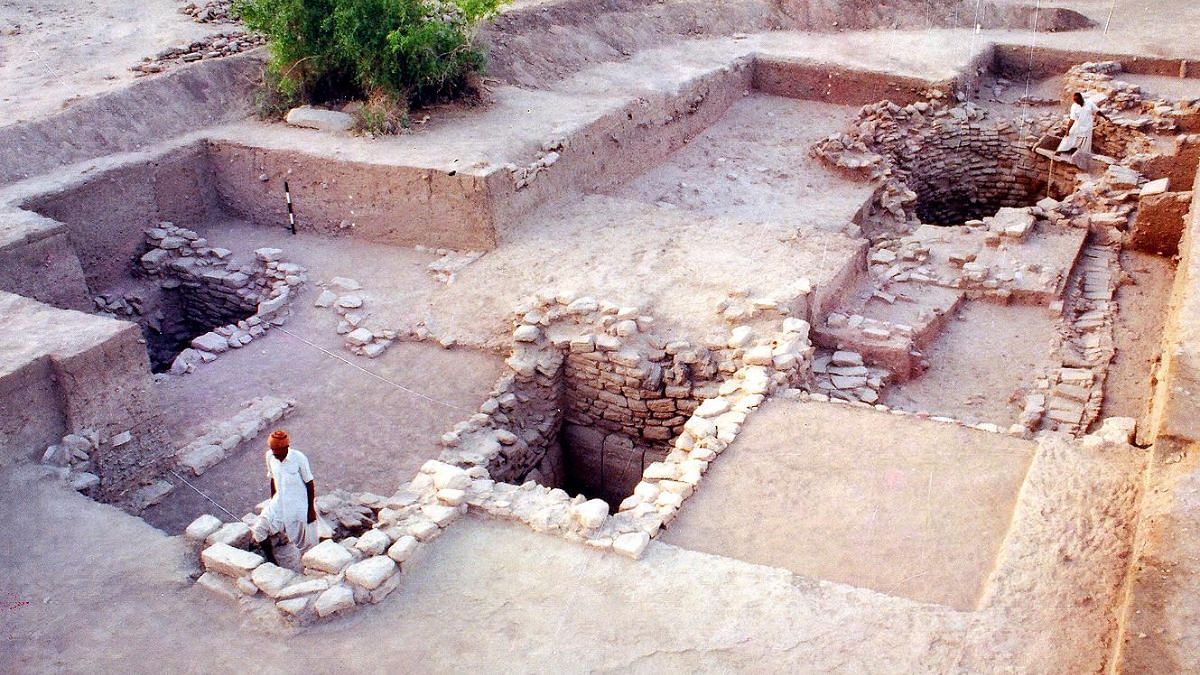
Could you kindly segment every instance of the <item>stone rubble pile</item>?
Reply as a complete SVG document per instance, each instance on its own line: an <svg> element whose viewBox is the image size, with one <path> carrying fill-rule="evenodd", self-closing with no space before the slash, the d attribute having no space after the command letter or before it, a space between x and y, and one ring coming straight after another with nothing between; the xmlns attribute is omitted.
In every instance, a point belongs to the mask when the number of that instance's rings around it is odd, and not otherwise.
<svg viewBox="0 0 1200 675"><path fill-rule="evenodd" d="M331 308L339 317L336 332L344 337L344 347L356 355L376 358L382 355L399 336L396 330L385 328L369 328L366 324L371 315L365 307L369 298L363 290L361 283L354 279L346 277L334 277L328 282L318 285L323 289L314 302L314 306L320 308Z"/></svg>
<svg viewBox="0 0 1200 675"><path fill-rule="evenodd" d="M542 171L546 170L558 162L564 149L569 146L569 142L566 138L544 142L536 159L526 166L518 166L512 163L506 164L503 168L509 171L514 183L515 189L519 191L530 185Z"/></svg>
<svg viewBox="0 0 1200 675"><path fill-rule="evenodd" d="M201 516L188 527L185 535L198 549L203 572L196 584L218 595L234 600L248 612L269 612L288 623L307 624L317 620L344 615L362 606L380 602L401 585L402 573L418 549L467 512L466 493L474 481L487 478L484 469L467 470L430 459L411 482L388 498L368 493L321 495L317 504L322 519L332 518L339 528L323 534L323 541L302 554L297 570L268 563L251 548L250 524L256 516L248 513L240 522L225 523L211 515ZM361 533L353 536L341 536L352 529Z"/></svg>
<svg viewBox="0 0 1200 675"><path fill-rule="evenodd" d="M188 44L164 49L154 57L145 57L142 62L129 68L137 78L164 72L170 68L198 61L215 59L233 55L251 50L265 44L265 37L258 34L235 30L210 35Z"/></svg>
<svg viewBox="0 0 1200 675"><path fill-rule="evenodd" d="M457 273L483 256L485 252L479 251L472 251L460 252L443 248L435 249L417 245L415 249L419 251L433 253L441 257L427 265L427 269L432 276L441 283L450 284L455 281Z"/></svg>
<svg viewBox="0 0 1200 675"><path fill-rule="evenodd" d="M269 396L255 397L243 405L243 409L229 419L211 426L193 440L175 451L176 469L189 471L198 477L217 464L242 443L256 438L270 425L283 419L293 412L296 404L294 400Z"/></svg>
<svg viewBox="0 0 1200 675"><path fill-rule="evenodd" d="M63 437L59 443L48 446L41 457L42 464L55 470L56 475L66 481L68 485L77 491L90 495L95 488L100 487L101 480L94 472L93 455L103 447L117 448L133 439L129 431L116 435L109 439L102 439L99 433L93 429L83 429Z"/></svg>
<svg viewBox="0 0 1200 675"><path fill-rule="evenodd" d="M816 392L821 393L830 398L851 401L857 401L873 405L880 401L879 395L891 375L886 369L866 365L861 354L851 351L836 351L831 353L818 353L813 364Z"/></svg>
<svg viewBox="0 0 1200 675"><path fill-rule="evenodd" d="M1060 233L1067 230L1060 217L1049 215L1042 205L1022 208L1002 207L995 216L968 221L963 226L951 228L928 225L920 225L909 235L876 242L868 258L869 272L881 288L893 282L916 282L966 291L970 298L988 297L1003 301L1016 300L1046 305L1060 295L1069 271L1070 260L1064 260L1061 265L1047 264L1030 236L1035 230Z"/></svg>
<svg viewBox="0 0 1200 675"><path fill-rule="evenodd" d="M1097 130L1097 137L1116 136L1125 154L1152 151L1152 142L1144 135L1153 134L1178 133L1182 126L1193 128L1200 119L1200 98L1177 100L1148 98L1140 86L1116 79L1125 70L1121 62L1105 61L1083 63L1070 68L1064 76L1063 91L1068 96L1078 91L1089 97L1098 94L1104 98L1102 109L1108 111L1111 122L1097 121L1105 127Z"/></svg>
<svg viewBox="0 0 1200 675"><path fill-rule="evenodd" d="M809 298L813 291L812 282L806 277L800 277L790 283L788 288L784 293L784 299L776 299L765 297L751 297L751 292L747 289L736 289L728 293L728 297L717 305L716 310L724 320L732 325L737 325L753 320L777 320L790 316L805 316L809 306Z"/></svg>
<svg viewBox="0 0 1200 675"><path fill-rule="evenodd" d="M201 364L213 361L218 355L231 349L238 349L261 337L274 325L281 325L286 321L292 289L304 283L306 270L299 265L282 261L282 250L264 247L255 251L256 263L235 268L230 263L232 252L227 249L210 247L206 239L191 230L163 222L145 232L150 250L140 257L141 272L158 280L163 291L178 292L183 312L191 323L218 327L194 339L175 359L170 372L177 375L189 373ZM156 316L149 326L162 332L164 316Z"/></svg>
<svg viewBox="0 0 1200 675"><path fill-rule="evenodd" d="M237 18L231 12L233 0L208 0L204 2L189 2L178 9L179 13L190 16L197 22L201 23L224 22L236 22Z"/></svg>

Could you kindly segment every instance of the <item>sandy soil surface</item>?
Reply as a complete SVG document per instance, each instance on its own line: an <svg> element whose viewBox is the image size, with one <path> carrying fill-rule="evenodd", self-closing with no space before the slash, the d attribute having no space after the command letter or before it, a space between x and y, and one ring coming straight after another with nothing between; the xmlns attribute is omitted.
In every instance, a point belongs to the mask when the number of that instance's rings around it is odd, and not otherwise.
<svg viewBox="0 0 1200 675"><path fill-rule="evenodd" d="M1119 287L1116 297L1119 307L1114 324L1115 356L1108 371L1104 386L1104 395L1101 417L1122 416L1141 420L1147 413L1151 392L1151 375L1161 352L1160 344L1174 277L1174 264L1168 259L1135 251L1124 251L1121 255L1122 268L1132 277L1132 282Z"/></svg>
<svg viewBox="0 0 1200 675"><path fill-rule="evenodd" d="M971 301L963 304L924 355L931 366L924 374L904 384L885 388L882 402L891 407L951 417L972 423L991 422L1005 428L1017 420L1023 404L1023 393L1033 385L1033 380L1052 366L1052 343L1056 338L1055 321L1043 307L1015 305L1004 306L982 301Z"/></svg>
<svg viewBox="0 0 1200 675"><path fill-rule="evenodd" d="M752 221L769 221L805 229L842 230L870 197L871 186L831 172L808 153L813 142L842 129L858 114L856 107L790 99L754 93L734 104L722 119L663 162L628 182L615 195L656 204Z"/></svg>
<svg viewBox="0 0 1200 675"><path fill-rule="evenodd" d="M969 624L965 615L861 590L799 578L786 572L655 543L639 563L507 524L471 518L455 526L413 562L401 588L380 605L294 636L239 621L232 605L188 584L185 547L139 520L45 482L34 482L28 472L5 470L0 477L0 538L27 542L0 548L0 567L5 570L2 641L7 666L21 672L244 672L248 666L259 672L558 672L799 671L949 670Z"/></svg>
<svg viewBox="0 0 1200 675"><path fill-rule="evenodd" d="M1032 442L836 404L773 401L751 417L742 433L709 472L701 490L685 506L663 540L682 547L780 567L799 573L965 610L973 609L1011 520L1011 512L1034 450Z"/></svg>
<svg viewBox="0 0 1200 675"><path fill-rule="evenodd" d="M11 0L0 4L0 126L19 122L51 114L78 98L92 96L127 85L135 79L128 68L167 47L189 43L211 34L229 30L229 24L201 24L177 12L184 3L174 0L145 0L138 2L123 0Z"/></svg>

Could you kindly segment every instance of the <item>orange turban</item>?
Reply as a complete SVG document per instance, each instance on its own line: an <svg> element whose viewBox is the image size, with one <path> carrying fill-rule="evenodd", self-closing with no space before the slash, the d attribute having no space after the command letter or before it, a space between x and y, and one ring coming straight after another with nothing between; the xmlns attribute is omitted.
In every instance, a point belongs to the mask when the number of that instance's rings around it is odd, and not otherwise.
<svg viewBox="0 0 1200 675"><path fill-rule="evenodd" d="M268 439L268 447L273 450L280 450L288 448L290 443L288 434L282 430L276 430L271 433Z"/></svg>

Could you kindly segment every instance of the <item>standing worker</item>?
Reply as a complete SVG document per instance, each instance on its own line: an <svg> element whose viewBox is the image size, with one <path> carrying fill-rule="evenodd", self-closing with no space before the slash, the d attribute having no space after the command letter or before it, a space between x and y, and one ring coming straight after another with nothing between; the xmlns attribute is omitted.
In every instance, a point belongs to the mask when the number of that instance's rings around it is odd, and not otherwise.
<svg viewBox="0 0 1200 675"><path fill-rule="evenodd" d="M1098 107L1096 101L1085 99L1082 93L1076 92L1073 96L1073 102L1069 114L1069 123L1066 134L1058 146L1057 151L1060 155L1071 153L1070 160L1074 165L1084 170L1088 170L1091 156L1095 116L1108 118Z"/></svg>
<svg viewBox="0 0 1200 675"><path fill-rule="evenodd" d="M318 542L315 485L307 457L298 450L291 448L288 433L276 429L268 438L269 449L265 454L268 478L270 482L271 498L251 528L254 539L261 545L267 561L298 571L300 567L300 555Z"/></svg>

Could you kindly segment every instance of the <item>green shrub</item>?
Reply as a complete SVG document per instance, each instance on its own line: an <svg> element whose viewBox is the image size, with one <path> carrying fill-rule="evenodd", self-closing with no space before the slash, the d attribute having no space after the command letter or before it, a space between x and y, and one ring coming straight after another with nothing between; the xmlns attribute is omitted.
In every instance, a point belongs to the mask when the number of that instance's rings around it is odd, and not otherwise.
<svg viewBox="0 0 1200 675"><path fill-rule="evenodd" d="M473 44L474 30L481 21L492 16L506 0L237 0L235 10L249 28L266 34L271 57L268 70L277 91L286 98L317 102L341 98L386 96L415 105L461 93L469 75L484 67L484 54Z"/></svg>

